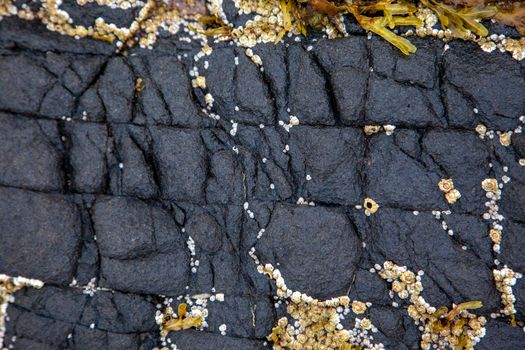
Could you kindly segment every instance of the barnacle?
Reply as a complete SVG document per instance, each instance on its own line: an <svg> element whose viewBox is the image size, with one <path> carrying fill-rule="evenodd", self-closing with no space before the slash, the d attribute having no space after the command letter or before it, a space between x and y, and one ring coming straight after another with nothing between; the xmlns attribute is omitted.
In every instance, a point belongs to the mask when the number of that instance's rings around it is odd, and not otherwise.
<svg viewBox="0 0 525 350"><path fill-rule="evenodd" d="M375 213L379 207L379 206L373 199L369 198L365 198L364 203L365 212L367 215Z"/></svg>
<svg viewBox="0 0 525 350"><path fill-rule="evenodd" d="M446 193L453 189L454 189L453 179L443 179L439 181L438 186L440 190Z"/></svg>
<svg viewBox="0 0 525 350"><path fill-rule="evenodd" d="M274 344L274 349L304 349L324 343L331 343L335 348L348 349L360 349L347 346L353 346L348 342L349 338L349 333L336 329L339 322L339 317L336 310L338 305L330 305L322 301L308 302L301 300L297 303L291 302L287 304L287 313L294 319L296 319L302 331L298 333L295 332L295 328L289 323L286 317L279 319L276 326L272 329L272 333L268 337Z"/></svg>
<svg viewBox="0 0 525 350"><path fill-rule="evenodd" d="M265 274L271 279L275 281L278 296L284 299L286 306L287 317L281 317L273 328L267 339L273 342L273 349L280 350L323 349L356 350L368 349L384 350L384 346L380 344L373 344L374 336L368 333L368 329L374 332L375 328L369 319L365 318L355 320L355 327L350 330L343 328L341 321L348 312L350 307L357 313L364 313L366 309L366 304L359 301L351 301L347 295L324 300L319 300L301 292L288 289L281 272L270 264L263 265L259 264L257 268L258 272Z"/></svg>
<svg viewBox="0 0 525 350"><path fill-rule="evenodd" d="M445 196L446 199L449 204L454 204L460 197L461 199L461 193L456 189L452 189L452 190L446 193Z"/></svg>
<svg viewBox="0 0 525 350"><path fill-rule="evenodd" d="M281 0L280 2L280 6L282 14L283 20L283 28L278 34L275 40L275 43L279 42L286 33L292 29L292 9L293 3L294 2L290 1Z"/></svg>
<svg viewBox="0 0 525 350"><path fill-rule="evenodd" d="M498 179L492 178L486 178L488 179L484 179L481 184L483 190L487 192L497 193L499 190L499 186L497 180Z"/></svg>
<svg viewBox="0 0 525 350"><path fill-rule="evenodd" d="M136 79L135 84L135 90L138 94L139 93L144 91L144 84L143 79L139 77L139 78Z"/></svg>
<svg viewBox="0 0 525 350"><path fill-rule="evenodd" d="M173 318L173 311L170 306L166 310L164 316L164 321L162 325L162 329L166 331L176 331L183 330L191 328L198 328L201 326L203 318L201 315L191 316L186 316L187 304L181 303L178 308L177 317Z"/></svg>
<svg viewBox="0 0 525 350"><path fill-rule="evenodd" d="M112 23L106 23L103 18L98 18L92 27L74 24L68 13L61 8L61 0L34 0L42 6L37 10L17 6L15 0L0 0L0 19L4 16L17 16L25 20L38 19L50 30L78 38L90 37L117 44L118 52L136 44L150 48L157 38L161 28L175 34L182 25L197 33L215 37L221 40L234 39L242 46L251 47L259 42L278 42L288 33L307 35L309 28L326 31L329 38L346 35L345 27L341 15L352 15L363 28L382 37L407 55L415 52L416 48L409 40L393 31L401 26L416 27L417 35L427 35L433 31L428 21L424 28L420 10L434 11L446 32L438 32L442 36L477 40L472 33L484 37L489 33L479 20L493 18L503 23L516 27L521 34L525 34L525 4L521 2L500 2L493 0L300 0L236 0L235 4L243 14L257 14L254 19L249 19L245 24L235 28L228 21L222 7L222 1L210 1L207 13L202 2L166 0L127 1L119 0L77 0L80 7L92 2L125 10L132 7L141 9L129 27L119 27ZM502 45L517 60L525 59L525 39L506 38ZM494 50L497 43L484 38L478 43L486 50Z"/></svg>
<svg viewBox="0 0 525 350"><path fill-rule="evenodd" d="M447 307L443 306L430 315L425 326L425 333L431 335L435 334L441 337L446 337L447 342L456 350L469 349L473 349L473 342L471 338L471 333L480 330L487 321L483 318L474 318L467 310L480 308L482 305L481 301L470 301L455 306L449 311ZM427 348L426 343L422 343L422 348Z"/></svg>
<svg viewBox="0 0 525 350"><path fill-rule="evenodd" d="M499 244L501 243L501 230L493 228L489 230L489 236L494 243Z"/></svg>
<svg viewBox="0 0 525 350"><path fill-rule="evenodd" d="M367 308L366 304L363 302L355 300L355 301L352 302L352 311L357 315L365 313Z"/></svg>
<svg viewBox="0 0 525 350"><path fill-rule="evenodd" d="M482 124L478 124L475 129L476 132L478 133L479 137L483 139L485 136L487 132L487 128L486 126Z"/></svg>
<svg viewBox="0 0 525 350"><path fill-rule="evenodd" d="M501 144L502 145L506 147L510 145L511 141L511 132L505 132L500 134L499 140Z"/></svg>
<svg viewBox="0 0 525 350"><path fill-rule="evenodd" d="M363 128L363 132L364 130L365 134L369 136L373 134L377 133L381 130L381 126L379 125L365 125Z"/></svg>
<svg viewBox="0 0 525 350"><path fill-rule="evenodd" d="M516 272L506 266L505 265L502 269L498 270L493 270L493 275L496 286L501 295L501 301L504 308L500 311L504 314L513 317L516 311L514 304L516 299L513 293L513 289L512 287L516 284L516 280L522 278L522 274ZM511 323L515 322L515 318L511 318Z"/></svg>

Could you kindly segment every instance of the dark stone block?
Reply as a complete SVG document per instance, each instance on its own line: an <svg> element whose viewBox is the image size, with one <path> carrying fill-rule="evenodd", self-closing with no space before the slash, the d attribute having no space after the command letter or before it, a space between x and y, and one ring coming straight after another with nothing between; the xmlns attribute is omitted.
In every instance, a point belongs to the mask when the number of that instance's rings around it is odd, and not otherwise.
<svg viewBox="0 0 525 350"><path fill-rule="evenodd" d="M491 128L503 129L514 128L519 112L525 110L525 80L519 63L507 55L489 54L478 49L477 44L464 44L460 46L456 43L452 43L451 49L447 50L444 56L445 68L445 81L455 86L464 98L478 109L483 121ZM449 106L448 111L452 110L454 106Z"/></svg>
<svg viewBox="0 0 525 350"><path fill-rule="evenodd" d="M8 56L0 56L0 70L2 73L0 76L0 86L4 87L0 96L0 109L16 112L25 113L37 113L44 98L54 84L55 79L49 72L36 61L22 55L12 55Z"/></svg>
<svg viewBox="0 0 525 350"><path fill-rule="evenodd" d="M111 122L130 122L132 119L132 103L135 90L135 83L133 73L128 63L124 58L118 57L110 60L105 69L98 83L98 93L102 101L107 120Z"/></svg>
<svg viewBox="0 0 525 350"><path fill-rule="evenodd" d="M505 323L496 321L494 322L490 322L487 326L486 335L482 340L477 347L481 350L518 350L522 349L525 342L525 332L519 327L512 327Z"/></svg>
<svg viewBox="0 0 525 350"><path fill-rule="evenodd" d="M138 350L140 347L139 335L135 334L121 334L102 331L82 326L77 326L74 330L71 349L78 350L104 349L125 350Z"/></svg>
<svg viewBox="0 0 525 350"><path fill-rule="evenodd" d="M288 91L290 110L290 114L295 115L300 119L303 124L324 125L333 125L335 121L333 115L330 97L328 94L326 77L323 74L319 66L312 57L311 54L298 45L291 45L288 51L289 87Z"/></svg>
<svg viewBox="0 0 525 350"><path fill-rule="evenodd" d="M53 117L68 116L72 114L75 102L75 96L69 91L60 85L56 85L48 91L42 101L40 106L39 113L44 115Z"/></svg>
<svg viewBox="0 0 525 350"><path fill-rule="evenodd" d="M69 202L62 195L44 194L15 189L0 187L0 228L2 235L0 242L0 270L10 275L36 278L48 283L67 284L72 280L80 243L80 219L78 211L75 205Z"/></svg>
<svg viewBox="0 0 525 350"><path fill-rule="evenodd" d="M489 177L490 168L489 166L490 160L487 145L474 132L454 131L432 131L424 135L422 142L423 148L438 165L441 171L442 178L452 178L454 185L460 192L462 196L454 206L461 210L474 213L481 215L485 210L484 204L486 201L485 192L481 187L481 181Z"/></svg>
<svg viewBox="0 0 525 350"><path fill-rule="evenodd" d="M375 75L371 75L368 87L368 98L366 104L366 122L369 124L379 124L383 125L388 124L394 125L422 127L431 126L441 126L444 124L443 115L443 109L437 92L425 90L409 83L400 83L390 79L385 79Z"/></svg>
<svg viewBox="0 0 525 350"><path fill-rule="evenodd" d="M420 159L412 157L401 149L394 146L394 136L381 135L372 136L369 146L370 151L366 160L368 186L366 195L376 201L379 205L399 207L418 210L426 209L435 210L446 207L446 202L437 185L440 179L438 174L428 169Z"/></svg>
<svg viewBox="0 0 525 350"><path fill-rule="evenodd" d="M356 124L363 121L365 103L367 94L369 73L352 68L342 68L331 75L331 84L337 105L338 113L343 123L350 125Z"/></svg>
<svg viewBox="0 0 525 350"><path fill-rule="evenodd" d="M256 350L269 349L269 347L263 345L263 341L255 340L242 339L215 334L188 330L180 332L173 333L169 336L173 343L182 348L189 350L214 350L218 348L236 350Z"/></svg>
<svg viewBox="0 0 525 350"><path fill-rule="evenodd" d="M62 162L63 148L56 123L51 121L40 121L22 118L11 115L0 114L0 157L0 166L2 170L0 174L0 184L10 186L22 187L30 189L49 191L62 191L63 183Z"/></svg>
<svg viewBox="0 0 525 350"><path fill-rule="evenodd" d="M101 261L101 276L100 285L109 288L124 292L147 294L178 295L183 294L188 283L189 271L189 258L187 252L180 250L175 250L174 252L129 260L121 260L103 257Z"/></svg>
<svg viewBox="0 0 525 350"><path fill-rule="evenodd" d="M108 292L98 291L94 297L89 298L79 323L88 327L94 322L96 329L115 333L126 334L141 333L154 331L157 326L154 318L150 316L155 314L156 309L152 303L146 301L143 297L135 295L115 292Z"/></svg>
<svg viewBox="0 0 525 350"><path fill-rule="evenodd" d="M152 131L153 143L153 147L155 154L155 159L158 165L162 193L164 197L179 201L185 201L198 203L203 201L204 197L204 188L206 177L206 168L205 149L202 143L201 137L198 131L188 130L180 130L164 128L156 128Z"/></svg>
<svg viewBox="0 0 525 350"><path fill-rule="evenodd" d="M110 170L111 176L110 185L112 194L133 196L141 198L151 198L158 197L159 187L159 180L158 167L152 149L150 132L142 127L137 127L130 125L118 125L113 127L114 145L114 158L111 158L111 164Z"/></svg>
<svg viewBox="0 0 525 350"><path fill-rule="evenodd" d="M69 136L69 162L72 168L71 181L71 186L75 191L83 193L99 193L104 192L107 180L107 163L108 139L106 126L101 124L87 123L76 123L72 124L66 124L66 129Z"/></svg>
<svg viewBox="0 0 525 350"><path fill-rule="evenodd" d="M93 208L93 216L94 228L100 252L104 257L119 259L135 259L141 257L145 257L157 252L167 252L183 249L183 241L180 231L169 214L162 209L135 199L116 197L98 199Z"/></svg>
<svg viewBox="0 0 525 350"><path fill-rule="evenodd" d="M504 194L502 197L500 206L501 208L501 213L505 217L509 219L514 220L521 222L525 222L525 206L523 205L525 198L525 182L519 181L511 181L504 185Z"/></svg>
<svg viewBox="0 0 525 350"><path fill-rule="evenodd" d="M332 210L321 207L299 207L277 206L274 211L270 222L264 235L256 246L260 258L263 263L271 263L280 270L289 288L301 291L318 298L327 298L341 295L346 292L351 282L357 263L362 253L361 243L348 218L338 210Z"/></svg>
<svg viewBox="0 0 525 350"><path fill-rule="evenodd" d="M308 127L300 127L291 129L290 152L294 174L297 182L304 188L304 196L302 192L298 194L316 202L344 204L355 204L360 201L361 193L361 170L364 153L362 132L356 129L348 128L341 129L331 128L319 129Z"/></svg>
<svg viewBox="0 0 525 350"><path fill-rule="evenodd" d="M424 289L422 294L430 304L437 306L443 305L444 299L449 298L456 304L466 300L482 300L485 310L493 310L499 307L499 294L495 288L491 268L484 263L475 253L468 250L464 251L459 243L442 228L440 222L427 213L421 213L417 216L410 212L394 209L384 208L370 216L370 231L366 234L372 241L367 243L373 251L383 256L384 260L393 260L396 264L406 266L413 271L423 270L425 274L422 282ZM439 286L439 292L431 287L431 280Z"/></svg>
<svg viewBox="0 0 525 350"><path fill-rule="evenodd" d="M157 124L195 127L210 124L208 117L201 115L191 93L191 84L187 73L184 67L175 57L165 56L156 57L152 55L145 63L146 69L144 77L144 91L138 96L147 119L146 124Z"/></svg>

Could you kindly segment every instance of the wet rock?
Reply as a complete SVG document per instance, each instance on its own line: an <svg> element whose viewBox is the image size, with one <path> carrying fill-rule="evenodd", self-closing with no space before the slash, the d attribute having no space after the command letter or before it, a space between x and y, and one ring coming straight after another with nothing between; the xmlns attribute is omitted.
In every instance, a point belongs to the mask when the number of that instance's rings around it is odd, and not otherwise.
<svg viewBox="0 0 525 350"><path fill-rule="evenodd" d="M161 190L165 198L176 200L194 202L198 203L203 201L204 191L204 184L206 180L206 166L204 149L200 135L197 131L191 131L159 128L155 128L152 132L154 151L160 177Z"/></svg>
<svg viewBox="0 0 525 350"><path fill-rule="evenodd" d="M368 98L366 104L366 120L368 124L376 124L409 125L421 127L430 126L439 126L445 124L442 117L443 109L439 100L439 94L434 91L425 91L411 84L401 83L375 75L371 75L368 87Z"/></svg>
<svg viewBox="0 0 525 350"><path fill-rule="evenodd" d="M351 278L355 270L355 266L361 255L361 244L348 218L340 211L319 207L299 207L278 206L274 211L270 222L263 237L255 247L260 253L260 258L263 263L271 263L280 270L289 288L293 290L299 290L315 297L324 298L339 296L346 291L351 282Z"/></svg>
<svg viewBox="0 0 525 350"><path fill-rule="evenodd" d="M107 128L101 124L72 124L67 126L67 131L70 138L69 161L72 170L71 179L71 185L74 190L81 193L102 193L105 189L107 178L107 158L106 154L108 147Z"/></svg>
<svg viewBox="0 0 525 350"><path fill-rule="evenodd" d="M516 350L521 349L523 344L525 341L525 336L523 330L518 327L512 327L509 325L502 322L492 322L487 325L486 336L482 340L478 346L479 349L484 350L492 349L503 350Z"/></svg>
<svg viewBox="0 0 525 350"><path fill-rule="evenodd" d="M153 155L151 141L151 136L149 132L143 128L129 125L117 125L112 128L114 136L114 150L113 157L107 157L111 160L110 173L110 178L111 193L119 195L124 195L142 198L151 198L158 197L160 183L158 166Z"/></svg>
<svg viewBox="0 0 525 350"><path fill-rule="evenodd" d="M55 80L53 76L35 61L22 55L11 55L7 56L0 56L0 71L3 72L0 78L0 84L3 86L9 86L9 88L4 90L0 97L0 108L3 110L26 113L37 113L41 103L47 93L53 85Z"/></svg>
<svg viewBox="0 0 525 350"><path fill-rule="evenodd" d="M69 202L63 195L37 193L13 188L0 187L0 227L2 231L2 240L0 240L0 270L7 274L16 276L20 275L40 279L46 283L67 284L72 280L80 242L80 218L76 205Z"/></svg>
<svg viewBox="0 0 525 350"><path fill-rule="evenodd" d="M294 174L298 182L305 192L303 196L317 202L327 203L354 204L360 200L361 194L361 186L360 172L364 153L362 132L356 129L348 128L343 129L329 128L321 130L309 127L299 127L291 131L290 152Z"/></svg>
<svg viewBox="0 0 525 350"><path fill-rule="evenodd" d="M430 169L419 158L413 158L410 154L395 146L393 137L382 134L371 137L370 144L370 152L365 160L368 185L367 196L375 200L379 205L420 209L429 209L433 210L443 208L446 202L437 185L440 179L438 174Z"/></svg>
<svg viewBox="0 0 525 350"><path fill-rule="evenodd" d="M446 51L444 58L445 79L448 83L457 88L457 92L477 109L490 128L511 128L518 116L517 111L523 111L525 107L525 81L519 63L504 55L492 55L479 50L476 44L467 44L458 49L458 43L453 43L450 50ZM452 111L452 105L447 109ZM469 59L464 58L466 53ZM485 83L490 80L490 84Z"/></svg>
<svg viewBox="0 0 525 350"><path fill-rule="evenodd" d="M263 263L271 263L281 271L289 288L323 298L345 295L372 303L367 315L379 329L373 336L388 349L418 349L420 335L401 299L389 297L390 284L369 270L389 259L414 271L423 270L423 297L435 307L481 299L485 307L475 312L489 318L487 335L477 347L481 349L519 349L523 332L488 316L502 307L493 280L494 258L523 274L523 170L516 160L525 157L522 134L514 133L509 148L473 132L479 122L496 131L515 130L525 109L523 66L505 54L484 54L476 45L454 40L447 51L440 40L412 37L419 50L408 58L376 36L370 38L348 18L350 36L336 40L307 40L257 46L252 51L261 57L263 67L255 65L241 48L214 42L212 54L193 60L199 45L163 35L153 50L129 49L126 54L115 54L112 44L88 39L77 40L50 32L36 22L5 18L0 23L0 203L0 273L39 278L48 284L41 289L21 289L10 306L6 340L16 336L15 349L149 349L161 345L153 315L164 297L215 292L225 294L225 302L208 302L208 327L203 333L191 330L171 333L169 338L181 349L265 349L266 336L285 309L274 307L275 284L257 272L249 252L252 246ZM490 223L482 218L486 196L479 185L485 177L501 177L505 172L512 180L504 186L499 212L505 217L500 255L495 253L488 235ZM87 23L100 16L124 24L138 8L127 12L93 4L82 6L65 0L75 19ZM462 196L456 204L449 205L437 185L442 178L452 178ZM525 281L520 279L513 288L518 322L525 313ZM367 124L396 125L393 134L364 135L362 128ZM206 89L192 87L190 71L195 65L206 79ZM367 217L359 206L367 196L379 203L379 211ZM430 214L435 210L452 212L437 219ZM292 114L300 123L286 130ZM346 327L353 327L354 314L344 319ZM207 108L205 94L210 92L215 100ZM224 2L228 13L236 12L230 0ZM234 18L236 26L248 18L243 14ZM187 247L190 236L194 241L195 255ZM222 323L227 326L225 337L220 335ZM134 87L140 77L144 89ZM217 121L206 114L220 115Z"/></svg>
<svg viewBox="0 0 525 350"><path fill-rule="evenodd" d="M123 350L134 350L140 348L139 336L135 334L123 334L113 333L96 330L81 326L77 326L74 330L74 335L72 341L73 345L70 347L77 350L85 350L99 348L103 348Z"/></svg>
<svg viewBox="0 0 525 350"><path fill-rule="evenodd" d="M217 347L235 350L251 350L268 349L268 346L263 345L264 341L256 340L241 339L209 333L204 333L190 330L175 333L170 335L170 339L179 346L189 350L212 350L217 348Z"/></svg>
<svg viewBox="0 0 525 350"><path fill-rule="evenodd" d="M189 259L185 252L181 251L176 251L168 254L159 254L149 257L141 258L133 260L122 260L107 258L103 257L101 261L101 285L105 287L125 292L151 294L176 295L183 294L187 283L189 271Z"/></svg>
<svg viewBox="0 0 525 350"><path fill-rule="evenodd" d="M89 298L79 323L87 327L94 323L97 329L107 331L113 333L121 333L129 334L153 331L156 327L155 320L149 316L155 313L156 309L152 303L145 301L143 297L136 295L131 295L115 292L97 292L95 297Z"/></svg>
<svg viewBox="0 0 525 350"><path fill-rule="evenodd" d="M94 229L97 236L97 241L101 254L106 257L120 259L132 259L149 255L156 251L165 252L182 248L183 244L180 231L173 220L167 212L160 208L149 205L139 200L129 198L110 197L98 199L93 208L93 215Z"/></svg>
<svg viewBox="0 0 525 350"><path fill-rule="evenodd" d="M99 81L98 93L103 103L107 120L113 122L127 122L131 121L132 101L134 93L134 83L133 74L127 62L122 58L114 58L106 65L104 72Z"/></svg>
<svg viewBox="0 0 525 350"><path fill-rule="evenodd" d="M51 121L42 121L20 118L6 114L0 114L0 123L2 127L0 131L0 166L3 170L0 174L0 184L5 185L45 191L60 191L63 186L63 178L64 174L62 170L63 162L63 148L56 123Z"/></svg>
<svg viewBox="0 0 525 350"><path fill-rule="evenodd" d="M382 256L384 260L393 260L396 264L406 266L413 271L423 270L425 274L422 282L424 289L422 294L429 303L436 306L446 305L452 302L459 303L463 300L482 300L485 310L493 310L499 306L499 295L492 281L492 271L475 253L468 250L463 250L461 244L443 230L439 221L435 220L430 214L422 213L415 215L411 212L394 209L383 209L370 216L370 226L367 235L371 241L366 243L371 246L371 250ZM439 290L433 288L433 283L437 284ZM453 300L447 301L448 297Z"/></svg>
<svg viewBox="0 0 525 350"><path fill-rule="evenodd" d="M485 193L481 187L481 181L489 176L490 167L489 166L490 159L486 144L473 132L449 131L445 132L433 131L426 134L422 141L423 148L428 154L432 160L436 162L442 172L442 178L449 178L453 179L455 188L459 190L462 196L457 203L458 210L463 210L476 213L479 215L485 210L484 204L486 200Z"/></svg>
<svg viewBox="0 0 525 350"><path fill-rule="evenodd" d="M293 45L288 49L289 75L290 83L288 92L291 114L298 116L301 121L305 124L320 124L329 125L334 124L333 113L330 99L328 92L326 78L309 53L297 45Z"/></svg>
<svg viewBox="0 0 525 350"><path fill-rule="evenodd" d="M102 257L101 266L102 284L110 288L128 292L168 294L173 295L184 292L189 270L188 254L179 230L168 213L161 209L137 200L124 198L108 198L98 200L95 205L93 211L94 228Z"/></svg>
<svg viewBox="0 0 525 350"><path fill-rule="evenodd" d="M512 181L505 185L504 190L504 195L501 201L501 210L503 215L509 219L518 221L523 222L525 221L525 207L521 204L525 196L525 182L519 181Z"/></svg>

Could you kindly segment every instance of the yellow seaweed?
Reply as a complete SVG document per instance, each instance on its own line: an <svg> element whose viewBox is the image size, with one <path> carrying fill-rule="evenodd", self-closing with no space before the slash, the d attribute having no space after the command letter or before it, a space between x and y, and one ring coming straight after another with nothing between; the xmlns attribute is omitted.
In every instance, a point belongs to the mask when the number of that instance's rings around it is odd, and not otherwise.
<svg viewBox="0 0 525 350"><path fill-rule="evenodd" d="M432 0L421 0L421 3L432 10L437 16L444 30L449 28L454 35L459 38L463 38L468 35L469 31L474 33L479 36L488 36L488 29L482 25L478 20L493 17L498 12L497 7L480 5L478 6L461 8L461 9Z"/></svg>

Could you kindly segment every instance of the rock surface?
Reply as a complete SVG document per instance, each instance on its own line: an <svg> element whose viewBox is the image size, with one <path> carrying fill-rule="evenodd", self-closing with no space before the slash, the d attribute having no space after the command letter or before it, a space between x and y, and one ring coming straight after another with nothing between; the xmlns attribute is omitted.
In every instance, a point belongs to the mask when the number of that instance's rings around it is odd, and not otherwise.
<svg viewBox="0 0 525 350"><path fill-rule="evenodd" d="M198 46L184 44L176 38L162 39L153 50L132 49L127 56L115 54L112 45L94 40L77 40L51 33L35 23L6 18L0 25L0 273L41 279L47 285L40 290L22 289L9 307L6 340L19 349L150 349L160 344L154 315L161 296L216 292L225 293L225 302L209 303L208 330L171 333L170 340L182 349L268 349L265 339L282 310L274 307L275 286L258 272L248 252L253 246L262 262L278 265L289 287L323 299L344 295L374 303L368 313L387 349L418 349L419 333L403 307L393 308L388 285L369 269L389 259L412 270L425 270L423 297L436 306L481 299L487 316L501 308L500 297L492 279L495 258L518 272L525 273L522 253L525 247L525 168L517 163L525 154L525 137L514 133L510 147L504 147L495 139L480 139L474 129L481 122L494 131L514 130L525 111L525 65L499 53L485 54L474 44L454 41L446 51L440 41L415 40L419 51L407 59L378 38L355 35L342 39L255 47L266 68L261 72L237 47L218 43L209 57L193 62ZM504 187L499 211L505 218L501 254L497 256L488 237L489 221L483 219L486 197L479 183L487 177L511 177ZM525 333L502 320L490 321L479 349L520 349L525 342ZM207 91L215 97L213 111L222 117L217 121L203 114L204 92L193 88L188 73L195 63L206 78ZM436 184L443 178L452 178L462 197L450 206ZM517 320L525 320L525 283L522 278L515 287ZM393 135L363 133L364 125L396 125ZM366 196L380 204L377 212L367 217L361 207ZM91 296L81 288L93 280L100 289ZM279 122L288 123L291 114L301 122L287 131ZM135 79L143 78L144 92L134 92ZM199 259L197 273L191 273L190 259ZM432 211L452 211L437 221ZM190 237L195 243L194 257L186 245ZM442 221L456 233L449 237ZM226 336L221 336L221 324L227 324Z"/></svg>

